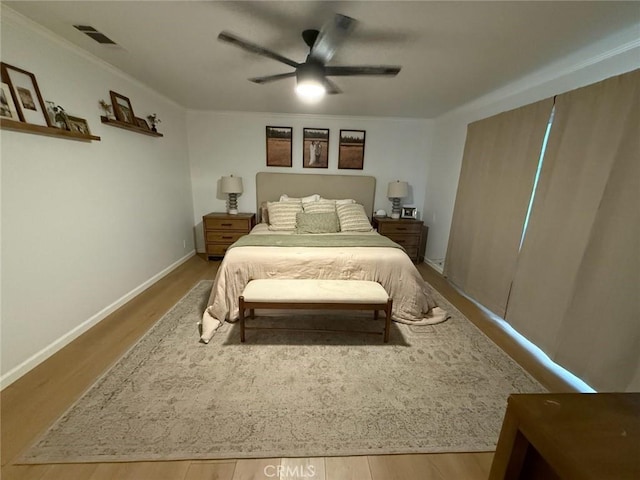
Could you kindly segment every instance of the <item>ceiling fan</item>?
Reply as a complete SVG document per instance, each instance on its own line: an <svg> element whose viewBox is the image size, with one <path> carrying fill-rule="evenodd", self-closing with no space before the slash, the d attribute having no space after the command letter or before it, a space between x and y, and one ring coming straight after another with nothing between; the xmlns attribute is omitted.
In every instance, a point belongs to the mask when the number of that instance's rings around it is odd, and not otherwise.
<svg viewBox="0 0 640 480"><path fill-rule="evenodd" d="M233 34L223 31L218 35L218 39L241 48L252 53L267 57L295 68L292 72L252 78L248 79L255 83L262 84L295 76L297 81L296 93L312 100L321 98L324 93L337 94L342 92L335 83L327 78L333 76L395 76L402 70L400 66L373 65L357 66L331 66L327 65L340 45L353 30L357 21L350 17L336 13L320 30L311 29L302 31L302 38L310 49L308 56L304 62L300 63L283 56L268 49L242 39Z"/></svg>

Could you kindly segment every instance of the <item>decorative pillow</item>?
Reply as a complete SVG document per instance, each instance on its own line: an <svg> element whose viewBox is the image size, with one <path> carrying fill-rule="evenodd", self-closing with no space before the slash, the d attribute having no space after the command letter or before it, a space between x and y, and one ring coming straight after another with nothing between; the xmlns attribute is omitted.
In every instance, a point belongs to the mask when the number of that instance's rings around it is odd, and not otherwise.
<svg viewBox="0 0 640 480"><path fill-rule="evenodd" d="M262 202L260 206L260 213L261 223L269 223L268 212L268 202Z"/></svg>
<svg viewBox="0 0 640 480"><path fill-rule="evenodd" d="M302 204L298 201L286 201L282 202L268 202L269 230L283 230L294 231L296 227L296 215L298 212L302 212Z"/></svg>
<svg viewBox="0 0 640 480"><path fill-rule="evenodd" d="M336 206L335 201L331 200L321 199L314 202L307 203L303 203L303 209L305 213L315 214L316 213L336 213Z"/></svg>
<svg viewBox="0 0 640 480"><path fill-rule="evenodd" d="M373 229L366 214L363 206L359 204L338 204L336 207L340 225L340 230L344 232L352 231L353 232L368 232L373 230Z"/></svg>
<svg viewBox="0 0 640 480"><path fill-rule="evenodd" d="M280 201L301 201L303 204L320 200L320 195L318 194L314 194L306 197L298 198L289 197L286 193L280 196Z"/></svg>
<svg viewBox="0 0 640 480"><path fill-rule="evenodd" d="M354 204L357 202L353 199L332 199L334 200L330 200L336 203L336 205L350 204ZM329 199L320 198L322 199L320 200L329 200Z"/></svg>
<svg viewBox="0 0 640 480"><path fill-rule="evenodd" d="M335 233L339 231L339 225L338 218L335 212L323 213L305 213L301 212L296 214L296 233L301 234L308 233L312 234L323 233Z"/></svg>

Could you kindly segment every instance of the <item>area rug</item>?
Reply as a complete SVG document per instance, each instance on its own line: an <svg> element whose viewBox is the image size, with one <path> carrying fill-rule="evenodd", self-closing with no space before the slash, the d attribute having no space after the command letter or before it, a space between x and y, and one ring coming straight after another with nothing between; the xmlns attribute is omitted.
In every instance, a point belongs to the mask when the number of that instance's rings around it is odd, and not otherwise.
<svg viewBox="0 0 640 480"><path fill-rule="evenodd" d="M509 393L544 392L543 388L506 355L436 291L437 302L452 315L446 323L430 326L410 326L392 323L390 343L382 343L381 337L359 334L270 331L248 331L246 344L239 343L239 324L224 323L208 345L199 343L198 324L211 288L211 281L200 282L106 373L22 456L21 463L91 462L313 456L340 456L370 454L491 451L495 448ZM382 320L373 320L369 313L295 313L295 323L359 329L380 329ZM272 323L292 321L282 314L256 321Z"/></svg>

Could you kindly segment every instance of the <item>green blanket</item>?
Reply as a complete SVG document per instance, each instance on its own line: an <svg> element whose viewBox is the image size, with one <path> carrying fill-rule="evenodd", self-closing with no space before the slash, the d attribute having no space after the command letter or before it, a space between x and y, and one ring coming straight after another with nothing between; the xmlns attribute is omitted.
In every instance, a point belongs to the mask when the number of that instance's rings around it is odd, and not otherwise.
<svg viewBox="0 0 640 480"><path fill-rule="evenodd" d="M385 247L398 248L404 250L402 246L381 235L342 235L338 234L334 235L328 234L317 235L305 234L300 235L294 234L290 235L274 234L256 234L254 235L246 235L242 237L230 246L229 249L236 247L249 246L295 247Z"/></svg>

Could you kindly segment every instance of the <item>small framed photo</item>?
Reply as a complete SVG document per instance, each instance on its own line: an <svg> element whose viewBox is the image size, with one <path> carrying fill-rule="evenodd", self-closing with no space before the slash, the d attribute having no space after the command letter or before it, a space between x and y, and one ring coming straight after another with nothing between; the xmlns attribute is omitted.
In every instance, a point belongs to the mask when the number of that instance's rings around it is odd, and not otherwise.
<svg viewBox="0 0 640 480"><path fill-rule="evenodd" d="M136 126L135 117L130 100L126 97L111 90L110 93L115 115L117 120L134 125Z"/></svg>
<svg viewBox="0 0 640 480"><path fill-rule="evenodd" d="M292 135L293 127L266 126L266 165L277 167L292 167Z"/></svg>
<svg viewBox="0 0 640 480"><path fill-rule="evenodd" d="M91 135L88 124L86 120L78 117L72 116L67 116L67 122L69 129L69 131L86 135Z"/></svg>
<svg viewBox="0 0 640 480"><path fill-rule="evenodd" d="M27 123L49 127L52 126L43 100L39 90L35 76L31 73L16 67L4 63L0 63L0 71L2 84L6 84L9 88L17 114L19 120Z"/></svg>
<svg viewBox="0 0 640 480"><path fill-rule="evenodd" d="M303 130L303 168L328 168L329 129L305 128Z"/></svg>
<svg viewBox="0 0 640 480"><path fill-rule="evenodd" d="M403 207L402 205L400 217L402 218L413 219L417 219L417 209L415 206L411 205L404 205Z"/></svg>
<svg viewBox="0 0 640 480"><path fill-rule="evenodd" d="M135 123L138 127L146 130L151 131L151 129L147 122L144 118L139 117L135 117Z"/></svg>
<svg viewBox="0 0 640 480"><path fill-rule="evenodd" d="M340 130L339 156L338 167L340 169L363 169L365 141L365 136L366 132L362 130Z"/></svg>
<svg viewBox="0 0 640 480"><path fill-rule="evenodd" d="M0 117L9 119L17 121L20 121L10 88L7 83L2 82L0 85Z"/></svg>

